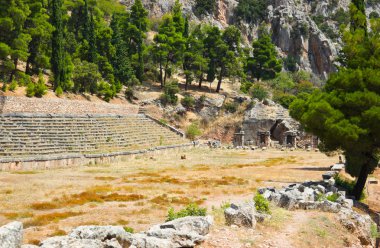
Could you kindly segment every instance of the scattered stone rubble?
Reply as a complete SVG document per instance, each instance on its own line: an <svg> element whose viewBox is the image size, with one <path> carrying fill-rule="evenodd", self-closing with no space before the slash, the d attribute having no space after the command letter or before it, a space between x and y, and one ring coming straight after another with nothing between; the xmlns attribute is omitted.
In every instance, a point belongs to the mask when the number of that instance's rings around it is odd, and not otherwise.
<svg viewBox="0 0 380 248"><path fill-rule="evenodd" d="M189 216L154 226L145 232L133 234L127 232L120 226L81 226L74 229L70 234L63 236L51 237L41 242L39 246L31 245L22 245L23 228L21 222L12 222L0 228L0 248L92 248L170 248L193 247L203 242L210 229L214 219L210 216L203 217L201 216Z"/></svg>
<svg viewBox="0 0 380 248"><path fill-rule="evenodd" d="M338 173L335 171L329 171L323 175L323 181L315 182L311 181L300 184L291 184L281 189L277 189L273 187L261 188L257 191L261 194L268 200L280 207L290 210L302 209L305 210L318 210L326 212L336 213L339 221L347 230L355 234L359 239L362 245L373 245L374 240L371 235L371 227L374 223L368 215L363 215L356 212L352 209L354 202L352 199L346 197L346 192L340 190L338 186L335 183L334 176ZM338 197L335 203L325 198L333 194L337 194Z"/></svg>

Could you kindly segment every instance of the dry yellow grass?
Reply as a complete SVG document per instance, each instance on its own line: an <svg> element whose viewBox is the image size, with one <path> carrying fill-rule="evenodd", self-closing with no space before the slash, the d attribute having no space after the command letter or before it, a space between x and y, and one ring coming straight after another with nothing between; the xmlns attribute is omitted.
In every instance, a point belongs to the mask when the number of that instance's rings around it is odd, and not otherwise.
<svg viewBox="0 0 380 248"><path fill-rule="evenodd" d="M5 214L0 215L0 225L15 219L23 222L27 226L24 237L26 242L36 239L41 240L49 236L56 228L67 231L79 225L94 224L102 225L117 224L127 225L138 231L146 230L149 226L164 221L169 207L180 208L191 202L196 202L209 209L213 206L219 206L223 201L250 198L259 186L281 186L290 182L320 179L323 169L336 162L337 157L327 157L321 153L300 151L243 151L193 148L186 150L173 150L128 157L118 163L110 164L94 164L82 167L41 171L37 173L17 174L6 172L0 172L0 194L0 212ZM187 160L181 160L181 155L186 155ZM28 228L32 226L38 226L38 228Z"/></svg>

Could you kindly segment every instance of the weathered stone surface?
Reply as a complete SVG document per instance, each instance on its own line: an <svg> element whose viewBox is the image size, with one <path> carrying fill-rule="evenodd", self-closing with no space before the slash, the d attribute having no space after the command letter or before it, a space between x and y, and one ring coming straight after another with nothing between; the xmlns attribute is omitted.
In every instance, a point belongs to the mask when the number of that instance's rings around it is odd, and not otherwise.
<svg viewBox="0 0 380 248"><path fill-rule="evenodd" d="M26 245L22 245L21 248L38 248L39 246L28 244L24 244Z"/></svg>
<svg viewBox="0 0 380 248"><path fill-rule="evenodd" d="M203 216L189 216L187 217L181 218L162 224L154 226L146 232L132 235L132 247L141 248L172 248L189 247L193 247L199 244L205 240L205 237L208 233L213 220L211 216L201 217Z"/></svg>
<svg viewBox="0 0 380 248"><path fill-rule="evenodd" d="M333 171L330 171L326 172L322 174L322 178L325 180L327 180L334 177L337 173L338 172Z"/></svg>
<svg viewBox="0 0 380 248"><path fill-rule="evenodd" d="M256 222L255 213L256 211L254 202L250 201L250 202L243 204L239 206L233 204L232 203L230 208L225 209L224 214L226 222L226 225L230 225L228 226L235 225L240 227L255 228L256 226Z"/></svg>
<svg viewBox="0 0 380 248"><path fill-rule="evenodd" d="M22 239L23 235L23 226L21 222L12 222L8 224L1 227L0 228L0 248L20 248L21 246Z"/></svg>
<svg viewBox="0 0 380 248"><path fill-rule="evenodd" d="M116 239L123 248L129 247L131 244L131 234L127 232L120 226L81 226L76 228L68 235L72 238L79 239L94 239L102 241Z"/></svg>
<svg viewBox="0 0 380 248"><path fill-rule="evenodd" d="M40 247L43 248L122 248L120 244L118 243L116 239L111 240L107 240L104 242L101 241L96 239L77 239L72 237L66 236L62 236L58 237L52 237L45 240L41 242Z"/></svg>
<svg viewBox="0 0 380 248"><path fill-rule="evenodd" d="M345 168L345 164L341 164L337 163L339 164L333 164L335 165L331 166L330 170L333 171L340 171L344 169Z"/></svg>

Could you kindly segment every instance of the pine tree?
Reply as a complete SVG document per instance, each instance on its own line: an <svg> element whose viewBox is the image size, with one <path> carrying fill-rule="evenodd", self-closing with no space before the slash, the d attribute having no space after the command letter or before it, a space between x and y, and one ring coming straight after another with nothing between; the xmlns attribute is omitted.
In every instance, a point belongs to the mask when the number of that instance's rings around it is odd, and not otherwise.
<svg viewBox="0 0 380 248"><path fill-rule="evenodd" d="M3 76L10 74L9 81L13 81L13 77L17 70L18 60L26 61L29 55L28 50L28 46L31 38L25 29L25 23L27 18L30 13L29 6L25 4L22 0L12 0L8 1L2 1L0 9L0 57L3 61L1 66Z"/></svg>
<svg viewBox="0 0 380 248"><path fill-rule="evenodd" d="M30 54L26 62L26 74L32 74L31 65L34 73L38 74L41 68L49 68L50 64L49 60L50 58L50 42L53 28L49 21L49 17L47 13L47 10L44 6L44 0L38 1L28 1L29 9L31 10L31 14L27 18L25 26L32 39L30 43L28 49Z"/></svg>
<svg viewBox="0 0 380 248"><path fill-rule="evenodd" d="M253 45L253 57L249 58L248 63L248 70L258 81L261 79L270 79L275 78L277 74L282 70L282 63L280 59L277 59L277 52L274 45L271 41L271 38L266 30L261 29L261 33L258 40L254 41L252 47Z"/></svg>
<svg viewBox="0 0 380 248"><path fill-rule="evenodd" d="M344 45L343 52L345 59L345 66L340 68L338 72L331 75L322 91L316 91L306 100L298 99L291 104L290 111L291 115L302 123L306 130L318 136L322 143L321 148L325 151L332 151L339 150L343 151L346 157L346 172L358 178L352 193L356 199L360 199L368 176L377 166L379 161L380 139L380 132L378 126L380 119L380 66L378 62L380 58L380 24L379 20L372 22L371 31L367 33L366 23L361 22L366 18L363 9L363 1L354 0L351 6L351 20L355 28L346 31L343 36Z"/></svg>
<svg viewBox="0 0 380 248"><path fill-rule="evenodd" d="M64 29L62 17L63 13L62 8L62 0L51 0L51 23L55 29L52 35L52 50L51 61L52 71L54 75L54 89L57 89L59 87L64 90L67 90L68 73L67 64L67 58L65 58L64 45Z"/></svg>

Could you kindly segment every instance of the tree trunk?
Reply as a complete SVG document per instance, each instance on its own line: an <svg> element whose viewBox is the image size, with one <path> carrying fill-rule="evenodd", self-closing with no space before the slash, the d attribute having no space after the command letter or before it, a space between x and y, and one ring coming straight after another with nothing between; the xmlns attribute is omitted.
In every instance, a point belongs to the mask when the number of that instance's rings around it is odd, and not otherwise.
<svg viewBox="0 0 380 248"><path fill-rule="evenodd" d="M12 82L13 80L13 78L17 70L18 60L19 59L14 59L14 70L12 70L9 81Z"/></svg>
<svg viewBox="0 0 380 248"><path fill-rule="evenodd" d="M160 61L160 78L161 88L163 88L163 71L162 64Z"/></svg>
<svg viewBox="0 0 380 248"><path fill-rule="evenodd" d="M364 189L368 177L369 171L369 167L368 163L365 163L362 167L358 178L352 193L356 200L360 200L360 198Z"/></svg>
<svg viewBox="0 0 380 248"><path fill-rule="evenodd" d="M221 88L222 80L222 76L219 77L221 78L219 78L217 87L216 92L219 93Z"/></svg>
<svg viewBox="0 0 380 248"><path fill-rule="evenodd" d="M203 74L199 79L199 83L198 87L201 89L202 88L203 76Z"/></svg>

